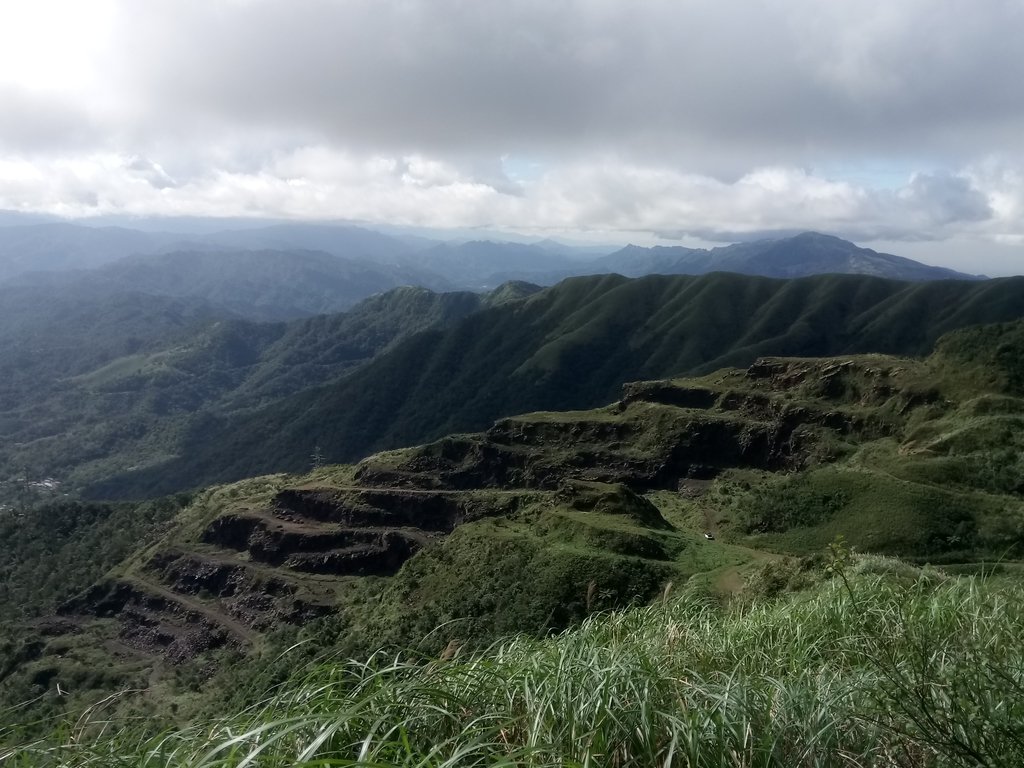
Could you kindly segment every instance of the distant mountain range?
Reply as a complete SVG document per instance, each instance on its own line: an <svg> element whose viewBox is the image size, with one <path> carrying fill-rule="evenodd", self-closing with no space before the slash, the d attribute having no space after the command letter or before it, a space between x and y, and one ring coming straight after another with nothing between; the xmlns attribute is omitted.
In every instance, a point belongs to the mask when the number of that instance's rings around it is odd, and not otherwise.
<svg viewBox="0 0 1024 768"><path fill-rule="evenodd" d="M394 265L306 250L197 250L131 256L91 269L27 273L13 277L6 284L6 290L26 288L100 300L122 293L141 293L158 296L202 299L224 310L252 320L283 320L344 311L367 297L404 285L414 285L436 290L451 289L451 283L433 273L410 265Z"/></svg>
<svg viewBox="0 0 1024 768"><path fill-rule="evenodd" d="M40 223L31 225L0 227L0 283L23 273L39 271L44 272L94 268L135 254L152 253L172 245L176 236L167 236L114 227L95 228L64 223Z"/></svg>
<svg viewBox="0 0 1024 768"><path fill-rule="evenodd" d="M109 295L117 290L203 298L254 319L286 318L342 310L370 295L401 285L417 285L437 290L489 290L513 279L547 286L574 275L613 273L634 277L649 274L704 274L715 271L785 278L824 274L863 274L908 281L979 278L868 249L831 236L814 233L708 249L629 246L615 250L565 245L549 239L532 244L493 241L439 242L419 237L399 237L351 226L292 224L194 234L147 232L119 227L91 227L52 222L20 226L0 226L0 284L9 283L61 286Z"/></svg>
<svg viewBox="0 0 1024 768"><path fill-rule="evenodd" d="M631 245L596 261L601 270L636 277L648 274L704 274L716 271L784 278L801 277L817 274L860 274L909 281L983 278L860 247L836 237L810 231L793 237L736 244L710 250L679 247L661 247L645 248Z"/></svg>

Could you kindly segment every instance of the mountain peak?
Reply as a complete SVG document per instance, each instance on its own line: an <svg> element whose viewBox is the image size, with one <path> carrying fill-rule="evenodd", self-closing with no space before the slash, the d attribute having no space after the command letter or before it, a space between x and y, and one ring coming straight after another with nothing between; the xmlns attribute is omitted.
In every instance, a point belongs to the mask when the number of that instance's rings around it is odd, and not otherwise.
<svg viewBox="0 0 1024 768"><path fill-rule="evenodd" d="M782 238L794 241L814 241L842 243L848 245L856 247L852 242L843 239L835 235L814 231L805 231L788 238Z"/></svg>
<svg viewBox="0 0 1024 768"><path fill-rule="evenodd" d="M792 236L739 243L710 250L702 249L627 246L603 260L602 266L612 271L634 276L647 272L658 272L664 274L701 274L717 271L782 278L802 277L819 274L860 274L906 281L959 280L976 280L981 278L862 247L834 235L813 231L807 231Z"/></svg>

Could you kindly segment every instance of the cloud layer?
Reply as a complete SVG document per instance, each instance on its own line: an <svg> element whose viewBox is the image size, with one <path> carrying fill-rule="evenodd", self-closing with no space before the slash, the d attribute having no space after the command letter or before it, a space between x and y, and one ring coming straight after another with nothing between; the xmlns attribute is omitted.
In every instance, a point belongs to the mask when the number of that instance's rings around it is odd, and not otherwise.
<svg viewBox="0 0 1024 768"><path fill-rule="evenodd" d="M113 212L292 216L557 231L641 232L723 239L763 230L812 228L875 239L944 240L966 235L1010 242L1023 238L1024 100L1024 1L908 0L685 0L515 0L501 3L448 0L125 0L40 0L0 12L0 171L0 207L84 215ZM74 36L61 24L62 11L82 30Z"/></svg>

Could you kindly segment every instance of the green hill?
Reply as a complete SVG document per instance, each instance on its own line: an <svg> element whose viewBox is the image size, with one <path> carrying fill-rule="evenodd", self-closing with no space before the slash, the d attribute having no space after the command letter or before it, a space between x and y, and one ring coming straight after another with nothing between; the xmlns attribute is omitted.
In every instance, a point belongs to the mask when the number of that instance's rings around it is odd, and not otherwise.
<svg viewBox="0 0 1024 768"><path fill-rule="evenodd" d="M45 291L0 290L0 361L8 374L0 388L0 479L38 481L52 477L70 491L85 481L174 457L189 423L206 418L205 414L251 408L343 376L393 344L423 329L451 323L484 306L530 289L510 285L493 297L467 293L436 294L420 288L401 288L367 299L349 312L284 323L253 323L194 300L120 293L101 300L54 297Z"/></svg>
<svg viewBox="0 0 1024 768"><path fill-rule="evenodd" d="M632 280L613 275L571 279L526 299L478 312L449 328L431 330L403 342L346 379L295 395L256 412L194 421L179 447L179 457L144 471L121 474L89 489L94 496L145 496L272 471L296 471L308 466L308 457L317 445L328 461L352 461L374 451L437 438L445 433L486 428L496 419L516 412L593 407L614 398L626 380L703 373L723 366L746 365L761 355L831 355L873 351L909 355L925 355L942 333L974 323L1004 321L1024 316L1024 279L910 284L856 276L822 276L789 281L714 273L703 277L649 277Z"/></svg>
<svg viewBox="0 0 1024 768"><path fill-rule="evenodd" d="M0 478L16 482L58 481L63 491L85 491L95 498L153 496L265 472L308 468L314 452L327 461L352 461L376 450L433 439L450 432L485 428L498 418L519 411L591 407L614 398L624 381L704 372L720 366L748 364L759 355L815 355L877 350L901 354L924 354L940 333L977 322L1004 321L1024 315L1020 278L969 283L951 281L914 285L861 277L823 276L790 282L715 273L704 277L576 278L537 294L535 287L511 282L488 296L404 288L371 297L349 312L285 323L252 323L193 300L117 294L105 301L75 300L10 289L0 293L0 311L5 319L0 358L9 372L0 409Z"/></svg>

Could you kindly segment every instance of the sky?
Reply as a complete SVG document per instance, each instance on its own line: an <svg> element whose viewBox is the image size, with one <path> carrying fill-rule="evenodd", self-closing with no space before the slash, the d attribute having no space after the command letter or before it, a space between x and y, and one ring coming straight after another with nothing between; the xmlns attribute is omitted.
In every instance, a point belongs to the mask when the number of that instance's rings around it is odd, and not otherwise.
<svg viewBox="0 0 1024 768"><path fill-rule="evenodd" d="M837 234L867 246L975 273L1008 274L1024 272L1024 0L320 0L0 0L0 209L82 218L114 215L259 217L495 230L599 242L716 244L805 229Z"/></svg>

